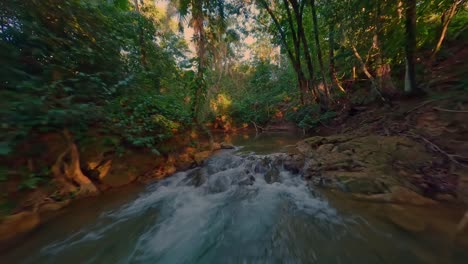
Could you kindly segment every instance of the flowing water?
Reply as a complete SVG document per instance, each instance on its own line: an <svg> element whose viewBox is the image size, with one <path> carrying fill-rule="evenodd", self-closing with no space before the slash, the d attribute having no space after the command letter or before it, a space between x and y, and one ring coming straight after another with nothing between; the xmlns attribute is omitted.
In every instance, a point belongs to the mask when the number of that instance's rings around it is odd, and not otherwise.
<svg viewBox="0 0 468 264"><path fill-rule="evenodd" d="M239 146L245 145L243 149L219 151L201 167L179 173L141 189L137 188L127 193L119 192L112 194L121 198L108 203L98 199L80 203L80 207L71 209L33 234L31 239L5 255L5 263L242 263L468 263L467 254L441 232L427 232L417 235L403 230L376 214L374 210L382 210L382 204L376 207L367 203L353 203L342 197L321 192L309 186L302 176L284 170L273 151L282 151L285 146L295 143L298 138L270 135L266 138L237 138L232 141ZM421 217L434 217L439 214L422 214Z"/></svg>

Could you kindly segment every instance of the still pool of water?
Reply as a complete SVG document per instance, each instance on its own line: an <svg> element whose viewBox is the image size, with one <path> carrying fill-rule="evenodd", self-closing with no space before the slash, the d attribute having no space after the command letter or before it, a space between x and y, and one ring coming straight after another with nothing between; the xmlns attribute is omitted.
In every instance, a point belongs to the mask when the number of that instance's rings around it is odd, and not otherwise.
<svg viewBox="0 0 468 264"><path fill-rule="evenodd" d="M241 149L219 151L200 168L178 173L164 180L145 186L134 186L108 193L96 198L84 200L67 208L62 214L44 225L16 247L2 253L0 263L222 263L468 263L468 247L464 247L454 239L454 232L460 211L447 208L411 208L354 201L346 195L323 191L310 186L301 176L286 171L279 165L274 163L274 152L283 151L298 141L300 137L284 134L263 134L259 136L251 135L239 135L229 140ZM408 221L410 226L425 225L424 231L411 232L388 219ZM265 175L275 173L278 181L270 182Z"/></svg>

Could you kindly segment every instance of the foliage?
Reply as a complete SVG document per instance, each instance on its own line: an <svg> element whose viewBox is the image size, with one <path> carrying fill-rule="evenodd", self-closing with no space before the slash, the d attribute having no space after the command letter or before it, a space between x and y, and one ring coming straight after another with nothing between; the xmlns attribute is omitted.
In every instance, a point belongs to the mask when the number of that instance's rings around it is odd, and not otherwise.
<svg viewBox="0 0 468 264"><path fill-rule="evenodd" d="M287 66L283 68L263 61L254 61L251 66L252 71L247 73L244 77L246 80L244 90L238 89L227 91L232 98L231 116L239 123L249 123L254 122L259 125L266 124L272 117L276 111L281 110L280 108L288 108L292 105L297 103L297 101L290 101L294 98L297 99L297 94L291 91L291 87L294 87L295 83L292 74L292 69Z"/></svg>
<svg viewBox="0 0 468 264"><path fill-rule="evenodd" d="M161 95L149 94L143 94L138 96L129 98L125 97L115 102L119 104L114 107L115 111L112 116L116 130L130 143L135 146L142 147L151 148L153 152L158 153L156 146L163 141L169 138L178 130L183 129L185 125L190 123L190 117L189 112L183 105L169 97Z"/></svg>
<svg viewBox="0 0 468 264"><path fill-rule="evenodd" d="M324 113L320 113L320 109L318 105L309 105L298 108L295 112L288 113L287 118L292 121L298 124L299 127L305 129L310 129L317 126L326 121L333 118L337 115L335 111L328 111Z"/></svg>
<svg viewBox="0 0 468 264"><path fill-rule="evenodd" d="M178 42L177 37L166 32L163 39L157 39L157 21L150 15L156 11L148 4L141 14L133 12L127 1L112 1L46 0L14 1L2 2L2 23L0 53L3 61L0 70L1 84L0 99L2 122L2 133L0 137L0 155L9 154L16 145L44 132L59 131L66 128L76 132L87 131L89 127L101 123L109 124L112 131L114 123L120 128L122 122L112 122L112 118L107 113L111 107L115 114L120 111L120 117L124 119L129 109L115 109L113 102L131 93L141 95L133 98L132 105L149 104L143 98L160 93L161 88L179 93L178 70L175 56L167 45ZM160 105L158 100L158 111L171 117L160 116L156 123L168 126L166 119L173 118L171 103ZM144 115L141 109L130 115ZM149 127L132 127L142 131ZM157 42L164 43L165 47L158 46ZM150 111L147 115L151 117L155 113ZM141 123L130 122L134 126ZM142 60L143 51L146 58ZM135 135L135 130L129 134ZM141 32L140 36L134 32ZM179 42L178 47L183 48Z"/></svg>
<svg viewBox="0 0 468 264"><path fill-rule="evenodd" d="M23 179L19 185L19 190L24 190L33 189L37 188L40 184L48 181L49 172L48 168L44 169L39 172L33 172L26 174L26 175Z"/></svg>

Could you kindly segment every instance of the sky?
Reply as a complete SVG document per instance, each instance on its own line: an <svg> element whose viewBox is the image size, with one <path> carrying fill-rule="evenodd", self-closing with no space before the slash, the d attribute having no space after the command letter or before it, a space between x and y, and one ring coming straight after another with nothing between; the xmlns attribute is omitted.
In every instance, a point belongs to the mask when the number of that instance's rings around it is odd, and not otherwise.
<svg viewBox="0 0 468 264"><path fill-rule="evenodd" d="M183 32L184 38L188 44L192 56L195 56L195 47L193 42L192 41L194 32L192 28L191 28L186 24L185 23ZM248 47L250 46L256 42L256 38L251 35L246 36L243 40L242 38L243 43L247 46L243 53L243 60L248 60L252 58L252 49ZM154 0L157 7L163 10L166 10L168 5L169 0ZM247 22L245 25L248 27L251 22ZM176 19L178 18L174 18L172 19ZM278 51L279 53L279 48Z"/></svg>

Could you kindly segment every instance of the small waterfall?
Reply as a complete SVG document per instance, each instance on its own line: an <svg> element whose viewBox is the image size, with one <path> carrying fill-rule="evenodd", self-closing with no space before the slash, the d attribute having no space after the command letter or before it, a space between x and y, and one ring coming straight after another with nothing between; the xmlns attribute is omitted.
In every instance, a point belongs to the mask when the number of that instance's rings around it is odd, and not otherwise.
<svg viewBox="0 0 468 264"><path fill-rule="evenodd" d="M150 184L139 197L116 209L102 213L95 223L82 228L66 238L49 244L25 259L25 263L311 263L422 263L418 255L423 251L414 245L414 241L388 225L371 223L364 217L355 214L345 213L337 209L318 191L309 186L300 174L285 169L284 162L287 154L256 155L252 154L239 154L235 151L223 150L207 160L203 166L175 174L169 178Z"/></svg>

